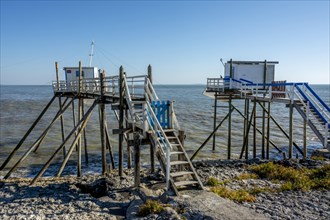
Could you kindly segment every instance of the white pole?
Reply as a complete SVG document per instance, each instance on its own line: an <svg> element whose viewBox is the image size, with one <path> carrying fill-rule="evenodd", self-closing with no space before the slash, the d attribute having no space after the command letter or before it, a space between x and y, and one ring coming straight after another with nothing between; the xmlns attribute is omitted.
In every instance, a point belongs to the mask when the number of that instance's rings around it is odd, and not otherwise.
<svg viewBox="0 0 330 220"><path fill-rule="evenodd" d="M94 47L94 41L92 41L91 46L91 53L89 55L90 58L89 63L89 67L93 66L92 65L92 60L94 53L93 55Z"/></svg>

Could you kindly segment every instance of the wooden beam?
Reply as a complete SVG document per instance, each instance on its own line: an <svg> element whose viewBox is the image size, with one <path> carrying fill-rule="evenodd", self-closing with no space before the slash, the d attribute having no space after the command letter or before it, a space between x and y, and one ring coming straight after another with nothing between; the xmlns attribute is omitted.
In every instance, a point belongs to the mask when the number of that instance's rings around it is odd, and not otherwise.
<svg viewBox="0 0 330 220"><path fill-rule="evenodd" d="M55 100L56 96L53 96L51 100L50 100L46 106L42 111L35 121L33 123L31 126L20 141L13 150L3 163L0 168L0 171L3 170L8 163L17 151L22 145L31 132L35 127L53 102Z"/></svg>
<svg viewBox="0 0 330 220"><path fill-rule="evenodd" d="M49 166L57 154L61 151L64 146L73 135L78 129L78 135L75 137L73 142L69 150L66 155L65 159L64 159L60 168L56 176L60 176L75 146L78 140L79 136L79 135L82 130L86 125L91 115L92 111L96 105L98 101L94 101L93 105L90 107L86 113L78 123L68 135L65 140L54 153L46 163L34 179L32 180L31 185L35 183L38 179L38 178L42 176Z"/></svg>
<svg viewBox="0 0 330 220"><path fill-rule="evenodd" d="M125 91L124 78L124 70L122 66L119 69L119 108L120 106L119 115L119 130L123 130L124 126L123 127L124 119L124 108L123 110L124 102ZM119 159L119 168L118 170L120 178L122 175L123 177L123 143L124 135L125 134L121 133L119 135L119 153L118 151Z"/></svg>

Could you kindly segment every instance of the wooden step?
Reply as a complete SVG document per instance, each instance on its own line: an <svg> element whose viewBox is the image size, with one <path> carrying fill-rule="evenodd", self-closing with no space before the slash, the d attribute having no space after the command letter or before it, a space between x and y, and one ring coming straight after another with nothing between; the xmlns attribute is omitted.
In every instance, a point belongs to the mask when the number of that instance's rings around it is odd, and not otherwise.
<svg viewBox="0 0 330 220"><path fill-rule="evenodd" d="M198 181L181 181L179 182L174 182L174 183L176 187L190 185L198 184Z"/></svg>
<svg viewBox="0 0 330 220"><path fill-rule="evenodd" d="M173 177L177 177L186 175L193 174L193 172L189 171L182 171L178 172L171 173L169 174Z"/></svg>
<svg viewBox="0 0 330 220"><path fill-rule="evenodd" d="M187 161L171 161L170 164L172 166L176 165L180 165L189 164L189 162Z"/></svg>
<svg viewBox="0 0 330 220"><path fill-rule="evenodd" d="M170 154L173 155L184 154L184 152L182 151L171 151Z"/></svg>
<svg viewBox="0 0 330 220"><path fill-rule="evenodd" d="M173 129L164 129L165 134L166 133L175 132L177 130Z"/></svg>
<svg viewBox="0 0 330 220"><path fill-rule="evenodd" d="M169 140L175 140L176 138L177 137L170 136L166 138ZM159 137L156 139L159 140L164 139Z"/></svg>

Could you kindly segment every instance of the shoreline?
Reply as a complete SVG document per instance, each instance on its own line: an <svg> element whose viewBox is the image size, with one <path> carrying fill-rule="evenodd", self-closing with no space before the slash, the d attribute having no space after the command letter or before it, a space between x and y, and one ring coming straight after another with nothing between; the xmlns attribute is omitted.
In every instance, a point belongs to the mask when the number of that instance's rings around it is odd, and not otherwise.
<svg viewBox="0 0 330 220"><path fill-rule="evenodd" d="M133 170L125 170L125 176L121 178L118 177L116 170L105 176L92 174L86 175L80 178L69 176L56 178L48 177L40 179L35 185L29 187L28 182L32 178L11 178L7 180L0 179L0 216L4 219L43 219L47 218L56 219L137 219L135 213L138 207L136 203L142 204L146 199L156 199L164 202L173 208L166 208L166 215L172 214L177 219L194 219L210 217L214 219L222 219L218 216L226 216L230 219L238 219L234 213L238 210L247 216L256 216L267 219L330 219L330 190L312 190L307 192L299 191L288 191L276 193L257 193L255 202L234 202L224 199L209 191L210 187L206 186L206 182L211 176L223 181L230 179L233 181L225 183L226 187L233 189L247 188L251 186L274 186L272 182L263 179L257 180L237 180L237 176L247 172L247 166L254 164L261 164L267 162L262 160L200 160L193 163L206 189L205 191L194 190L184 191L176 198L164 192L165 185L162 172L158 169L156 173L150 175L146 169L142 169L141 187L133 189ZM302 167L311 168L330 163L329 158L323 161L309 160L304 161L292 160L281 160L278 162L293 167ZM223 209L219 206L214 209L214 204L206 209L200 204L215 199L224 207L228 206L230 210ZM166 219L164 213L150 215L143 219ZM178 213L178 207L185 212Z"/></svg>

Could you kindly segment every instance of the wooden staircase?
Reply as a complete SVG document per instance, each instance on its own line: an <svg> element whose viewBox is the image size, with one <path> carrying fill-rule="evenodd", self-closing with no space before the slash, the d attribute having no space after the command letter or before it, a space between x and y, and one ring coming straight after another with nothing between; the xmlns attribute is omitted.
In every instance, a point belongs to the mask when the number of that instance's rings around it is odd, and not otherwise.
<svg viewBox="0 0 330 220"><path fill-rule="evenodd" d="M203 189L203 186L188 156L177 135L176 130L172 129L167 129L169 130L164 130L164 132L171 145L172 149L170 152L170 184L172 188L176 195L178 195L180 190L186 189L190 189L194 188ZM167 163L166 152L163 150L161 142L163 137L159 137L151 133L150 137L150 141L155 149L156 155L160 163L160 166L163 172L166 173L166 167Z"/></svg>
<svg viewBox="0 0 330 220"><path fill-rule="evenodd" d="M314 109L310 107L309 108L302 102L295 102L294 105L295 108L298 112L307 122L309 126L313 131L315 134L323 144L324 146L326 141L326 145L329 150L330 150L330 128L326 128L326 124L320 117ZM309 112L309 116L307 116L306 112ZM327 133L329 135L324 135Z"/></svg>

